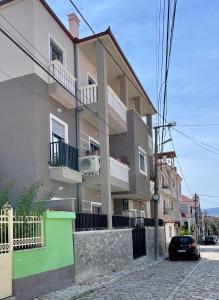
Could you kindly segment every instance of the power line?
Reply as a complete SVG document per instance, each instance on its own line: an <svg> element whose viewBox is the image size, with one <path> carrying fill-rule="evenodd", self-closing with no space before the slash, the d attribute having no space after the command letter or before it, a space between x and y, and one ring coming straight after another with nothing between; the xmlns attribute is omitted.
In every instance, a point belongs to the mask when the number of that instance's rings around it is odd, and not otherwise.
<svg viewBox="0 0 219 300"><path fill-rule="evenodd" d="M76 97L73 93L66 88L62 83L58 81L56 77L48 71L44 65L42 65L42 62L31 53L29 53L29 51L19 40L19 42L14 40L7 32L7 31L1 23L0 31L10 40L35 63L45 72L73 96L75 97L77 101L97 118L100 120L107 126L116 134L122 134L120 133L119 133L109 124L102 118L93 111L86 105L82 102L80 98ZM37 49L21 34L20 34L33 48L35 50L43 57L43 54ZM42 98L44 98L42 96L29 88L28 88L17 80L15 79L18 83L27 89L36 94ZM136 151L139 152L139 148L130 143L131 147ZM1 70L0 71L4 74L9 78L12 78L5 72ZM17 34L18 33L20 31L16 30ZM5 30L1 29L2 26ZM85 100L88 100L87 96ZM101 132L101 129L98 130ZM8 23L10 24L9 20ZM78 91L80 92L79 88Z"/></svg>
<svg viewBox="0 0 219 300"><path fill-rule="evenodd" d="M202 127L209 126L219 126L219 123L208 123L204 124L205 123L201 124L176 124L176 127L185 127L183 126L188 127L199 127L200 125L200 127L204 126Z"/></svg>
<svg viewBox="0 0 219 300"><path fill-rule="evenodd" d="M176 129L173 129L177 132L185 137L193 143L202 149L212 153L218 156L219 154L219 149L215 148L217 147L211 146L193 137L189 136L186 134Z"/></svg>
<svg viewBox="0 0 219 300"><path fill-rule="evenodd" d="M181 174L184 180L185 184L187 188L191 195L192 194L193 194L191 189L185 177L181 166L179 160L177 156L176 157L176 158ZM169 127L169 132L171 140L172 146L176 154L176 151L173 141L170 129Z"/></svg>
<svg viewBox="0 0 219 300"><path fill-rule="evenodd" d="M97 34L96 34L94 30L88 22L84 16L76 5L72 0L69 0L72 5L76 10L80 16L86 24L91 31L95 37L100 43L116 64L119 68L126 76L129 81L142 96L144 99L146 95L148 100L152 106L153 108L153 104L150 101L150 99L146 92L146 90L145 92L142 86L142 90L146 93L145 94L141 91L137 85L135 84L127 73L120 65L114 57L113 55L104 44Z"/></svg>

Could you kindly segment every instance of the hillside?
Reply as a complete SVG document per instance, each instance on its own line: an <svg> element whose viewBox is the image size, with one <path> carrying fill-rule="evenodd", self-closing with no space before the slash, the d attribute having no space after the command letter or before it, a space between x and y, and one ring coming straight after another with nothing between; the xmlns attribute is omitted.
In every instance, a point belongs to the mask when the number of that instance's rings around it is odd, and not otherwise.
<svg viewBox="0 0 219 300"><path fill-rule="evenodd" d="M219 217L219 207L213 207L215 208L210 208L203 210L206 211L207 211L207 215L212 216L214 216Z"/></svg>

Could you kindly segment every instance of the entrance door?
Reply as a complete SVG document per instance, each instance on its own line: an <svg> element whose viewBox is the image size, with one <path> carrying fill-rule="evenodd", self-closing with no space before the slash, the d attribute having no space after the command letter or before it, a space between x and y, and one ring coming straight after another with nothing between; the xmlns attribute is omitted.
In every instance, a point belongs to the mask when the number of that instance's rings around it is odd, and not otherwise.
<svg viewBox="0 0 219 300"><path fill-rule="evenodd" d="M13 214L12 209L6 209L1 211L0 212L0 299L11 296L12 294L12 261L13 239Z"/></svg>

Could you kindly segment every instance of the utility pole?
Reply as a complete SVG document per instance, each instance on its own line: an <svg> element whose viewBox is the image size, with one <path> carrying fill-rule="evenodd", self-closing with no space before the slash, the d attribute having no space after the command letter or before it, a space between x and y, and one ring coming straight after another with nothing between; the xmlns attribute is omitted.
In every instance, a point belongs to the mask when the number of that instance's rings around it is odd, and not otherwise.
<svg viewBox="0 0 219 300"><path fill-rule="evenodd" d="M175 126L175 123L170 123L166 125L154 126L155 134L155 145L154 149L155 149L154 155L155 163L155 169L154 174L155 180L154 189L154 193L152 197L153 202L154 220L155 232L154 230L155 246L155 260L158 260L159 256L159 227L158 208L158 202L160 198L159 191L159 182L158 163L158 133L160 128L164 128L166 127L170 128L173 126ZM164 144L165 142L161 143Z"/></svg>
<svg viewBox="0 0 219 300"><path fill-rule="evenodd" d="M195 192L194 196L195 206L195 222L196 228L195 226L196 241L198 240L198 225L197 210L197 206L198 196Z"/></svg>

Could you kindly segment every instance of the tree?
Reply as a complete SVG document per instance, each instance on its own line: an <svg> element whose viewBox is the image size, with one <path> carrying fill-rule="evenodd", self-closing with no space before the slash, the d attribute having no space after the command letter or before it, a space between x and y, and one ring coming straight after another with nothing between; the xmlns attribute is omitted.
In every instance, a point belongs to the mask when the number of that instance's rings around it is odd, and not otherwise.
<svg viewBox="0 0 219 300"><path fill-rule="evenodd" d="M10 200L9 202L10 195L13 185L12 183L8 183L3 189L4 190L0 191L0 209L1 211L3 207L8 203L10 203Z"/></svg>

